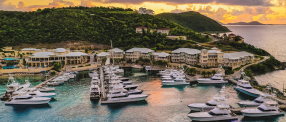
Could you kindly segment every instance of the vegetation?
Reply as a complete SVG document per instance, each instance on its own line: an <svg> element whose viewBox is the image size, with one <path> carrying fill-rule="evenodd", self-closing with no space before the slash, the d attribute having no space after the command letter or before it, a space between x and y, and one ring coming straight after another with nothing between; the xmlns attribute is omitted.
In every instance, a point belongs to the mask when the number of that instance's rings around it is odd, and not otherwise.
<svg viewBox="0 0 286 122"><path fill-rule="evenodd" d="M230 45L231 46L239 50L246 51L250 53L251 53L263 56L270 56L270 54L266 51L262 49L258 48L255 47L255 46L245 43L241 43L234 42L230 43Z"/></svg>
<svg viewBox="0 0 286 122"><path fill-rule="evenodd" d="M192 75L193 75L197 72L196 68L190 68L186 71L189 73Z"/></svg>
<svg viewBox="0 0 286 122"><path fill-rule="evenodd" d="M205 72L207 71L202 71L201 76L202 74L204 78L207 73Z"/></svg>
<svg viewBox="0 0 286 122"><path fill-rule="evenodd" d="M211 75L213 75L217 74L216 73L215 69L214 71L213 69L211 73L213 74Z"/></svg>
<svg viewBox="0 0 286 122"><path fill-rule="evenodd" d="M60 72L61 68L61 65L58 63L54 62L53 65L52 71L53 70L54 70L58 72Z"/></svg>
<svg viewBox="0 0 286 122"><path fill-rule="evenodd" d="M208 76L209 78L209 75L213 74L209 71L206 72L206 73Z"/></svg>
<svg viewBox="0 0 286 122"><path fill-rule="evenodd" d="M243 67L251 63L246 63L245 65L241 65L241 66L234 69L236 71L238 71Z"/></svg>
<svg viewBox="0 0 286 122"><path fill-rule="evenodd" d="M23 59L23 65L26 66L27 66L27 63L25 59Z"/></svg>
<svg viewBox="0 0 286 122"><path fill-rule="evenodd" d="M163 18L171 22L174 22L179 24L184 27L195 30L196 31L200 32L213 31L217 31L226 32L230 31L227 27L223 26L216 21L199 13L200 12L188 11L190 12L176 13L162 13L155 16L162 18Z"/></svg>
<svg viewBox="0 0 286 122"><path fill-rule="evenodd" d="M9 11L0 11L0 46L14 46L23 43L33 44L42 43L56 43L61 41L74 40L79 40L110 45L110 40L113 40L113 46L119 47L123 47L126 49L134 47L157 47L163 45L163 49L173 49L189 42L181 39L176 41L166 38L166 35L155 32L151 33L149 29L167 28L171 29L170 35L185 35L190 40L201 42L206 42L212 39L196 33L193 30L185 28L175 23L164 20L155 16L149 15L138 14L130 9L116 8L94 7L90 8L86 7L67 7L65 8L51 8L39 9L36 11L29 12ZM148 27L148 31L141 34L135 32L135 27L142 26Z"/></svg>
<svg viewBox="0 0 286 122"><path fill-rule="evenodd" d="M234 72L232 69L232 67L223 66L223 68L225 71L225 75L233 74Z"/></svg>
<svg viewBox="0 0 286 122"><path fill-rule="evenodd" d="M135 61L135 63L143 64L150 63L150 59L141 57L139 57L138 60Z"/></svg>
<svg viewBox="0 0 286 122"><path fill-rule="evenodd" d="M167 61L159 60L157 61L152 61L152 63L153 65L166 66L168 65L168 62Z"/></svg>

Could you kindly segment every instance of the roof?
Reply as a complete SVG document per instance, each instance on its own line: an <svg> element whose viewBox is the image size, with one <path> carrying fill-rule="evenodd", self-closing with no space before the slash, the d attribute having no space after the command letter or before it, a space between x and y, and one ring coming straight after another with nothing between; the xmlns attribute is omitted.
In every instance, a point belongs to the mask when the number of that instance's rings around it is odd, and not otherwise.
<svg viewBox="0 0 286 122"><path fill-rule="evenodd" d="M47 57L54 56L56 55L52 52L39 52L32 54L31 58L32 57Z"/></svg>
<svg viewBox="0 0 286 122"><path fill-rule="evenodd" d="M71 52L65 55L66 56L88 56L88 54L87 53L77 52Z"/></svg>
<svg viewBox="0 0 286 122"><path fill-rule="evenodd" d="M120 52L124 52L124 51L118 48L115 48L108 51L114 51L115 53Z"/></svg>
<svg viewBox="0 0 286 122"><path fill-rule="evenodd" d="M109 52L102 52L98 54L97 53L97 57L107 57L105 56L109 55L111 54Z"/></svg>
<svg viewBox="0 0 286 122"><path fill-rule="evenodd" d="M158 57L166 57L170 55L171 54L169 54L165 52L160 52L162 53L153 53L153 55L158 55Z"/></svg>
<svg viewBox="0 0 286 122"><path fill-rule="evenodd" d="M135 28L146 28L148 27L140 26L138 27Z"/></svg>
<svg viewBox="0 0 286 122"><path fill-rule="evenodd" d="M166 36L169 37L187 37L185 36Z"/></svg>
<svg viewBox="0 0 286 122"><path fill-rule="evenodd" d="M142 53L148 53L153 52L153 50L146 48L132 48L126 51L127 52L131 52L138 51Z"/></svg>
<svg viewBox="0 0 286 122"><path fill-rule="evenodd" d="M56 52L64 52L68 51L64 48L57 48L53 50Z"/></svg>
<svg viewBox="0 0 286 122"><path fill-rule="evenodd" d="M228 53L224 53L223 57L227 59L238 59L242 58L246 56L255 56L253 54L243 51L241 52Z"/></svg>
<svg viewBox="0 0 286 122"><path fill-rule="evenodd" d="M189 54L199 54L202 52L200 50L189 48L179 48L171 52L174 53L179 53L183 52Z"/></svg>
<svg viewBox="0 0 286 122"><path fill-rule="evenodd" d="M22 51L41 51L41 49L31 48L23 48Z"/></svg>
<svg viewBox="0 0 286 122"><path fill-rule="evenodd" d="M219 48L214 47L210 49L214 50L217 50Z"/></svg>
<svg viewBox="0 0 286 122"><path fill-rule="evenodd" d="M213 50L208 50L208 53L221 53L221 51Z"/></svg>
<svg viewBox="0 0 286 122"><path fill-rule="evenodd" d="M157 29L160 30L171 30L167 28L159 28L161 29Z"/></svg>

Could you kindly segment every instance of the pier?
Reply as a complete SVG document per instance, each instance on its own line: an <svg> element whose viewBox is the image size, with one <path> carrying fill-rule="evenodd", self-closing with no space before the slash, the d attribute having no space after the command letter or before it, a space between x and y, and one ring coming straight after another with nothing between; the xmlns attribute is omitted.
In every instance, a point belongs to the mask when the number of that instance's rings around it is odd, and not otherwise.
<svg viewBox="0 0 286 122"><path fill-rule="evenodd" d="M100 77L101 91L102 97L103 99L107 98L105 89L104 84L104 76L103 69L104 68L100 67Z"/></svg>
<svg viewBox="0 0 286 122"><path fill-rule="evenodd" d="M35 86L37 88L38 88L50 81L55 78L58 77L57 75L53 77Z"/></svg>

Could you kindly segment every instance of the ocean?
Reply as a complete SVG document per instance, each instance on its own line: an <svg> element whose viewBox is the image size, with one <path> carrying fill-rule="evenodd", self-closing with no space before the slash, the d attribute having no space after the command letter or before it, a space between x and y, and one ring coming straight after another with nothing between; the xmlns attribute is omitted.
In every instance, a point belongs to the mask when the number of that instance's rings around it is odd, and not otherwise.
<svg viewBox="0 0 286 122"><path fill-rule="evenodd" d="M275 57L278 60L282 62L286 62L286 40L285 42L286 34L286 25L228 25L225 27L227 27L233 32L229 32L243 37L245 42L253 45L257 47L265 50ZM262 75L260 75L255 77L257 80L259 84L264 85L268 83L271 83L273 87L277 88L282 91L283 87L283 83L284 84L286 85L285 78L286 80L286 70L278 70L273 72Z"/></svg>
<svg viewBox="0 0 286 122"><path fill-rule="evenodd" d="M56 86L56 91L57 95L54 100L49 103L49 105L25 106L6 106L3 101L0 101L0 120L4 122L11 122L15 121L28 122L49 122L53 121L62 122L76 122L80 121L89 122L100 122L98 121L107 122L187 122L192 121L186 116L190 111L187 105L193 103L204 103L213 98L221 89L222 85L208 85L192 84L187 86L171 87L162 87L160 79L156 74L159 73L155 71L151 72L147 72L143 69L124 68L125 70L124 76L129 77L137 84L139 89L144 90L143 94L150 94L150 96L144 101L132 103L128 103L105 105L101 105L99 101L90 101L89 96L89 91L91 78L88 77L88 71L81 72L78 74L76 79L68 81L62 86ZM226 85L226 90L230 95L229 104L234 107L239 107L236 103L242 100L253 100L253 99L241 93L240 94L236 92L231 84ZM243 121L247 122L252 121L267 122L282 121L286 121L286 117L278 117L256 118L257 119L249 118L245 118L239 114L239 121ZM35 85L41 82L45 78L37 76L39 77L28 76L30 77L14 77L18 82L23 83L24 79L28 79ZM0 93L1 95L6 91L5 83L0 84ZM146 74L145 76L141 74Z"/></svg>

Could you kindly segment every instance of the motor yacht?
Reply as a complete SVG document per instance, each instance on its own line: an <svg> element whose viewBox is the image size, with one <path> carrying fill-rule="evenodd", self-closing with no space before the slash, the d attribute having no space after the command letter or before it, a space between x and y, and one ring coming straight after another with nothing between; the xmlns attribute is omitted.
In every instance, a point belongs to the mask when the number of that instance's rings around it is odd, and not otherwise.
<svg viewBox="0 0 286 122"><path fill-rule="evenodd" d="M64 73L63 76L64 78L69 79L74 79L76 75L71 73Z"/></svg>
<svg viewBox="0 0 286 122"><path fill-rule="evenodd" d="M46 85L51 86L58 86L64 84L64 81L48 81L46 84Z"/></svg>
<svg viewBox="0 0 286 122"><path fill-rule="evenodd" d="M226 103L222 104L220 104L216 107L208 112L202 112L192 113L188 114L188 117L193 121L221 121L232 120L236 120L238 119L237 115L236 115L229 110L230 108L230 106Z"/></svg>
<svg viewBox="0 0 286 122"><path fill-rule="evenodd" d="M166 79L162 81L162 85L164 86L177 85L188 85L190 84L186 82L184 78L177 77L176 79Z"/></svg>
<svg viewBox="0 0 286 122"><path fill-rule="evenodd" d="M147 71L151 71L151 69L152 71L151 66L145 66L145 70Z"/></svg>
<svg viewBox="0 0 286 122"><path fill-rule="evenodd" d="M260 105L256 108L252 108L241 110L241 111L244 116L251 117L260 117L269 116L280 115L284 115L284 111L280 110L278 107L278 103L275 101L270 100L272 101L267 101Z"/></svg>
<svg viewBox="0 0 286 122"><path fill-rule="evenodd" d="M99 76L96 70L92 71L90 74L89 72L89 77L93 78L91 77L95 76L98 77Z"/></svg>
<svg viewBox="0 0 286 122"><path fill-rule="evenodd" d="M98 85L92 85L90 88L90 98L91 100L95 100L100 99L100 92L101 94L100 89Z"/></svg>
<svg viewBox="0 0 286 122"><path fill-rule="evenodd" d="M31 95L37 97L47 97L52 98L56 96L56 93L43 93L37 90L37 88L28 88L23 91L18 91L13 93L13 95L21 95L26 94Z"/></svg>
<svg viewBox="0 0 286 122"><path fill-rule="evenodd" d="M122 84L125 85L132 85L133 83L133 81L122 81Z"/></svg>
<svg viewBox="0 0 286 122"><path fill-rule="evenodd" d="M215 84L224 83L228 83L228 81L226 80L224 80L223 75L224 77L224 73L220 73L222 72L222 67L220 67L216 74L210 78L208 79L197 79L197 82L203 84Z"/></svg>
<svg viewBox="0 0 286 122"><path fill-rule="evenodd" d="M205 103L197 103L189 104L188 107L193 111L208 111L213 109L219 104L226 101L226 94L223 92L225 92L224 88L222 88L217 96L213 97L213 99Z"/></svg>
<svg viewBox="0 0 286 122"><path fill-rule="evenodd" d="M56 78L51 81L61 82L64 82L69 80L69 78L65 78L65 77L60 76Z"/></svg>
<svg viewBox="0 0 286 122"><path fill-rule="evenodd" d="M127 90L133 90L137 88L139 86L137 85L125 85L123 88Z"/></svg>
<svg viewBox="0 0 286 122"><path fill-rule="evenodd" d="M44 86L36 89L38 89L38 91L42 92L46 92L55 91L55 88L51 87L48 87Z"/></svg>
<svg viewBox="0 0 286 122"><path fill-rule="evenodd" d="M119 80L124 81L129 81L129 78L123 77L121 78L119 78Z"/></svg>
<svg viewBox="0 0 286 122"><path fill-rule="evenodd" d="M101 103L104 104L118 103L133 102L145 100L149 95L141 94L137 94L135 95L131 95L123 96L117 97L119 96L109 96L108 94L108 98L106 100L102 100Z"/></svg>
<svg viewBox="0 0 286 122"><path fill-rule="evenodd" d="M13 77L9 77L9 79L12 83L8 85L7 86L7 90L5 91L10 92L20 91L25 89L29 87L30 87L31 83L27 80L25 80L25 84L21 85L19 84L21 83L16 82Z"/></svg>
<svg viewBox="0 0 286 122"><path fill-rule="evenodd" d="M273 99L275 96L275 94L268 93L271 88L269 87L271 86L267 86L265 91L263 95L260 96L253 101L244 101L238 102L238 105L241 107L256 107L267 101L270 101L272 97Z"/></svg>
<svg viewBox="0 0 286 122"><path fill-rule="evenodd" d="M138 68L142 69L143 67L140 65L133 65L132 68Z"/></svg>
<svg viewBox="0 0 286 122"><path fill-rule="evenodd" d="M29 95L18 95L14 96L9 100L4 103L7 105L28 105L43 104L48 104L48 103L51 99L52 98L42 97L36 97Z"/></svg>

